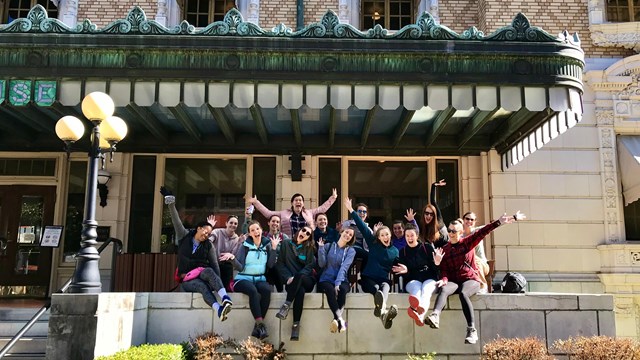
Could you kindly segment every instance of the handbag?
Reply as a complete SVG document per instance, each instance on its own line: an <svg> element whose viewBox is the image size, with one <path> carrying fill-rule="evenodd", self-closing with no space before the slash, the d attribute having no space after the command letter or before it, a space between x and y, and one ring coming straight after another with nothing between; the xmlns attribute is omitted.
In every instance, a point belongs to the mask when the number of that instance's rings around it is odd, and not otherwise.
<svg viewBox="0 0 640 360"><path fill-rule="evenodd" d="M203 267L198 267L190 271L184 276L183 281L189 281L199 277L200 273L206 268Z"/></svg>

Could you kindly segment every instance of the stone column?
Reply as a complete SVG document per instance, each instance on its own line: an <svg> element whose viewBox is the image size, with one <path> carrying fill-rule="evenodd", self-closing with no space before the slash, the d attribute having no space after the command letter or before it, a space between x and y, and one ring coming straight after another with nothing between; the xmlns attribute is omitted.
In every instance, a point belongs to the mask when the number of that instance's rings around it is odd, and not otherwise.
<svg viewBox="0 0 640 360"><path fill-rule="evenodd" d="M70 27L75 27L77 23L78 9L78 0L57 0L52 2L58 7L58 20L62 21L65 24Z"/></svg>
<svg viewBox="0 0 640 360"><path fill-rule="evenodd" d="M599 135L600 145L600 154L602 186L602 190L605 209L605 231L607 243L616 243L621 242L620 221L619 199L617 167L616 136L614 129L614 114L612 109L596 108L596 118Z"/></svg>

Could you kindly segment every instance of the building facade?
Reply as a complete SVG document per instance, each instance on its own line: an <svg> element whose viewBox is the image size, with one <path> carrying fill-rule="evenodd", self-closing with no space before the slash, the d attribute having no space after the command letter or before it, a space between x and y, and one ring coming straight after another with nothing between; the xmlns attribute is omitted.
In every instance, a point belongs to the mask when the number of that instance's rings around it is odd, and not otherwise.
<svg viewBox="0 0 640 360"><path fill-rule="evenodd" d="M96 211L102 235L122 239L128 252L170 252L173 240L170 220L158 190L163 184L176 193L179 212L188 225L215 211L222 216L243 213L245 194L254 194L270 208L286 208L292 193L304 193L308 208L320 205L336 187L341 198L347 195L370 205L372 219L388 222L401 217L407 207L420 208L425 205L429 183L444 178L448 184L438 196L446 220L471 210L485 223L505 212L522 210L529 220L496 232L484 245L499 274L515 270L527 276L530 291L615 294L617 336L640 337L640 277L640 224L636 186L638 118L638 63L633 2L571 2L427 1L279 1L251 0L229 1L187 0L104 2L64 0L26 3L5 0L3 9L4 35L13 37L4 43L3 97L1 108L0 183L3 229L7 233L2 260L12 279L4 279L3 296L46 295L70 278L79 244L78 218L82 217L86 172L86 154L74 151L68 159L52 129L57 118L80 110L81 97L95 90L108 92L117 104L117 114L129 123L131 142L124 141L106 169L109 173L107 204ZM10 21L26 17L35 4L42 4L48 15L90 40L91 23L99 30L127 18L125 26L146 24L132 8L138 5L154 29L177 29L170 37L145 37L140 26L136 40L120 40L118 33L101 38L116 50L103 52L91 42L85 49L62 40L60 53L47 52L45 43L53 44L57 34L39 34L48 38L34 45L28 32L12 33ZM510 27L516 30L521 11L532 24L566 41L552 50L541 36L525 46L516 39L492 42L472 42ZM235 7L242 18L235 30L281 32L281 38L220 38L190 35L225 17ZM467 38L445 37L410 44L407 51L384 37L416 23L444 34L466 34ZM373 30L371 37L328 39L292 35L320 21L338 21L330 29ZM31 246L38 233L31 223L65 225L61 246L52 250ZM207 53L208 65L190 63L177 51L163 55L163 45ZM104 288L109 290L111 258L108 252L101 257ZM343 68L348 59L361 58L367 74ZM329 213L331 223L347 217L338 201ZM559 68L554 81L536 75L537 68ZM583 64L578 56L561 57L577 48L584 51ZM509 60L503 74L488 66ZM6 215L8 209L20 209L20 218ZM290 57L301 59L294 65L281 65ZM19 275L41 274L25 283ZM91 62L92 74L82 70L85 62ZM304 65L315 64L321 69L315 73ZM8 43L19 49L12 59ZM280 50L265 56L268 47ZM438 66L453 63L447 71ZM119 70L108 67L121 62ZM29 211L39 214L29 220Z"/></svg>

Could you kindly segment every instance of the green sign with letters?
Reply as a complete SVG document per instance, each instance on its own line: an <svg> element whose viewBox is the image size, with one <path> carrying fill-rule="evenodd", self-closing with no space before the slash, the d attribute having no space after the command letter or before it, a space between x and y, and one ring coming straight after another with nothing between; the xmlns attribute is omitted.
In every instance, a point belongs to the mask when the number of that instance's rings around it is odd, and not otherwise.
<svg viewBox="0 0 640 360"><path fill-rule="evenodd" d="M50 106L56 101L57 85L57 81L41 80L9 80L8 95L9 103L14 106L25 106L32 102L39 106ZM7 80L0 80L0 104L7 99L7 90L6 88Z"/></svg>

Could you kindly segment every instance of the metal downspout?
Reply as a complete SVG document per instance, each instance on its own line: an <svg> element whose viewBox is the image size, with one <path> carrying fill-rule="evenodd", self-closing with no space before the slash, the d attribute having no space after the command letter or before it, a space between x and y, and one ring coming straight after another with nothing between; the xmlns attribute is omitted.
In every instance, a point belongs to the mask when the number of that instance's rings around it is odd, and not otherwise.
<svg viewBox="0 0 640 360"><path fill-rule="evenodd" d="M296 0L297 9L297 13L296 30L301 30L304 26L304 0Z"/></svg>

